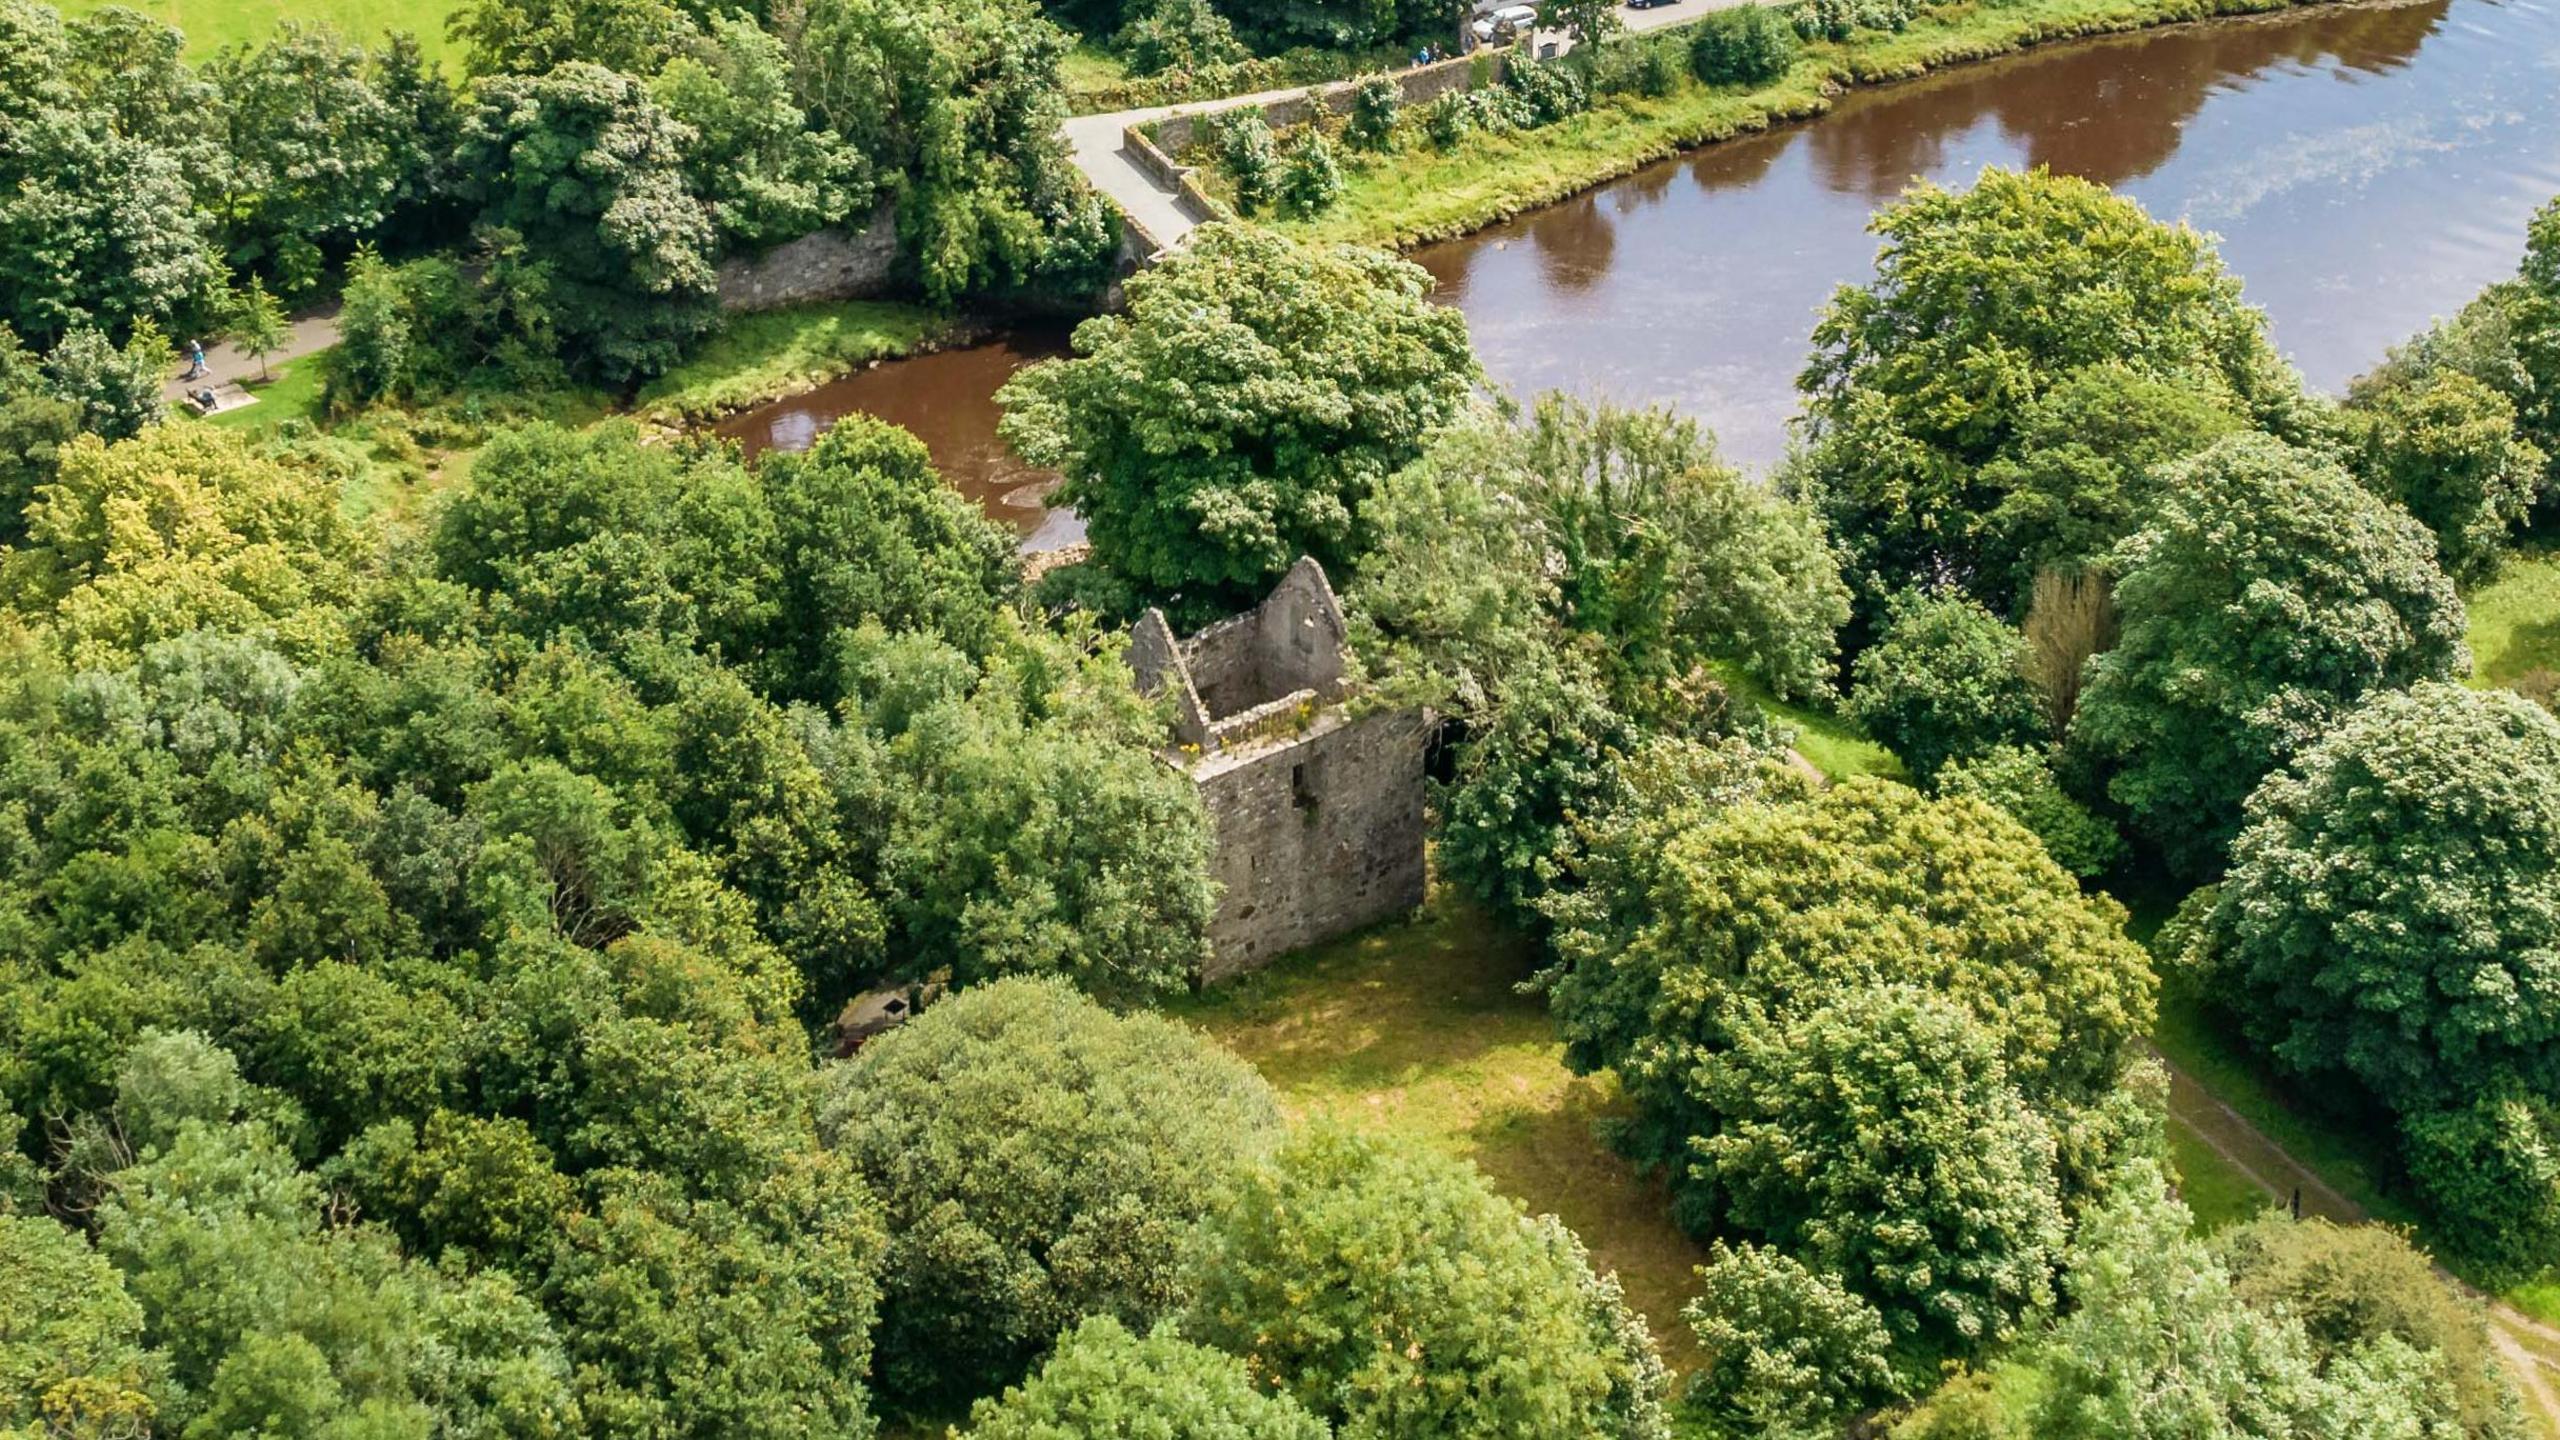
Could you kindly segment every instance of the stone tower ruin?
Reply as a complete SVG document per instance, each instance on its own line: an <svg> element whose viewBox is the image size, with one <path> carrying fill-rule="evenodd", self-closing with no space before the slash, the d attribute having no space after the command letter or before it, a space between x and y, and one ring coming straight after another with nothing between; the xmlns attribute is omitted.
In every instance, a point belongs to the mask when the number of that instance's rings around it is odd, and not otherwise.
<svg viewBox="0 0 2560 1440"><path fill-rule="evenodd" d="M1411 911L1422 903L1425 890L1423 721L1418 712L1382 708L1356 714L1346 704L1344 614L1319 563L1302 557L1258 607L1177 641L1160 610L1148 610L1134 629L1128 656L1142 694L1172 693L1174 713L1169 759L1194 779L1215 828L1214 874L1223 888L1211 929L1214 955L1200 975L1204 984L1262 966L1275 957Z"/></svg>

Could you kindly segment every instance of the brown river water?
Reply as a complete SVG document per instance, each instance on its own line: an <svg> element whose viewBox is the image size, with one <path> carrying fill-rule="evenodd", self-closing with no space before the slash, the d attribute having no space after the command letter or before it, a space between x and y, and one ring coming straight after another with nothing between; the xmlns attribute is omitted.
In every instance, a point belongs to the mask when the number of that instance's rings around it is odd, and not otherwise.
<svg viewBox="0 0 2560 1440"><path fill-rule="evenodd" d="M2335 391L2399 341L2513 269L2532 209L2560 191L2560 0L2426 0L2415 4L2319 8L2062 47L1846 96L1827 117L1668 160L1555 207L1413 255L1439 280L1439 298L1463 310L1488 375L1518 395L1557 388L1628 403L1666 404L1700 419L1735 460L1760 468L1781 457L1814 313L1834 286L1868 276L1876 246L1866 220L1917 177L1960 186L1985 165L2040 165L2094 179L2220 237L2224 259L2271 318L2276 341L2315 386ZM804 446L837 415L862 409L914 429L954 483L1043 549L1076 537L1081 525L1036 503L1042 481L995 438L992 392L1017 365L1059 351L1063 335L1025 335L884 366L721 424L751 448Z"/></svg>

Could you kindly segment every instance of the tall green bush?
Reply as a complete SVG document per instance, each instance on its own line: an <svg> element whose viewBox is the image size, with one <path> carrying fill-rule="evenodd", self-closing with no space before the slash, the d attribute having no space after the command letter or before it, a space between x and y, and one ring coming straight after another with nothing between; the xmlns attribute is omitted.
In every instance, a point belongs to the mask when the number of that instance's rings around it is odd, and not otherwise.
<svg viewBox="0 0 2560 1440"><path fill-rule="evenodd" d="M1694 25L1690 46L1690 63L1693 72L1703 84L1756 86L1775 80L1790 68L1800 48L1795 31L1777 12L1759 4L1746 4L1707 15Z"/></svg>
<svg viewBox="0 0 2560 1440"><path fill-rule="evenodd" d="M1402 90L1392 78L1380 75L1364 78L1354 88L1343 137L1345 144L1354 151L1373 152L1385 150L1392 144L1394 131L1403 103Z"/></svg>

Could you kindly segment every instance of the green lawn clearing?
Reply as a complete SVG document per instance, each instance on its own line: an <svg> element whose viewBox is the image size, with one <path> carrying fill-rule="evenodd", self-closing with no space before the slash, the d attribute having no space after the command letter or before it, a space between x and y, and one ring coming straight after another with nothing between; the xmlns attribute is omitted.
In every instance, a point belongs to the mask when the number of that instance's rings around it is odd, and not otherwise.
<svg viewBox="0 0 2560 1440"><path fill-rule="evenodd" d="M1663 1189L1642 1179L1595 1136L1594 1123L1625 1110L1612 1078L1577 1076L1566 1069L1543 1000L1515 988L1534 965L1530 944L1444 889L1417 919L1286 959L1172 1008L1258 1066L1295 1117L1319 1116L1429 1146L1476 1164L1496 1186L1538 1213L1555 1213L1585 1241L1597 1267L1616 1271L1632 1303L1646 1316L1671 1368L1684 1374L1698 1359L1696 1344L1677 1312L1694 1291L1692 1268L1704 1260L1704 1249L1671 1223Z"/></svg>
<svg viewBox="0 0 2560 1440"><path fill-rule="evenodd" d="M1829 710L1775 699L1764 683L1733 665L1713 666L1717 677L1737 696L1762 708L1773 720L1796 731L1792 746L1832 781L1865 774L1906 782L1911 778L1903 762L1886 747L1865 737L1853 724Z"/></svg>
<svg viewBox="0 0 2560 1440"><path fill-rule="evenodd" d="M444 34L448 16L460 6L453 0L425 0L417 5L394 0L231 0L223 5L181 4L174 0L57 0L66 18L120 3L182 30L186 38L185 58L198 63L227 46L262 43L284 19L331 25L352 41L377 49L394 30L415 33L426 56L455 70L454 48Z"/></svg>
<svg viewBox="0 0 2560 1440"><path fill-rule="evenodd" d="M259 403L204 418L206 423L225 428L249 430L272 430L291 420L315 420L319 415L324 367L321 358L325 350L272 365L271 378L263 382L253 378L243 384Z"/></svg>
<svg viewBox="0 0 2560 1440"><path fill-rule="evenodd" d="M2497 579L2467 595L2468 638L2474 661L2472 684L2483 686L2508 686L2537 670L2560 671L2560 542L2547 541L2523 548L2509 560Z"/></svg>
<svg viewBox="0 0 2560 1440"><path fill-rule="evenodd" d="M733 317L689 359L643 388L632 407L643 420L675 424L697 423L814 387L878 360L912 354L946 334L948 322L929 309L894 302L848 301L805 305Z"/></svg>

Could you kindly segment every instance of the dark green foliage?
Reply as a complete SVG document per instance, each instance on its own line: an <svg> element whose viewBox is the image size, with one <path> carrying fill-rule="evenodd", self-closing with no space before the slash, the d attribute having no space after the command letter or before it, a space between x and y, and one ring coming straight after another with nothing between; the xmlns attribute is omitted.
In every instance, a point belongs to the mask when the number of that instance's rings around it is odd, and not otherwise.
<svg viewBox="0 0 2560 1440"><path fill-rule="evenodd" d="M1056 981L1016 980L981 986L932 1006L910 1024L870 1042L831 1078L820 1124L831 1145L880 1195L890 1232L879 1371L885 1390L904 1401L950 1401L989 1394L1020 1379L1059 1334L1086 1316L1107 1314L1141 1330L1176 1311L1189 1291L1177 1268L1182 1237L1278 1132L1278 1112L1267 1087L1244 1063L1182 1028L1151 1016L1114 1017Z"/></svg>
<svg viewBox="0 0 2560 1440"><path fill-rule="evenodd" d="M1328 1429L1286 1397L1263 1394L1236 1358L1182 1340L1167 1326L1140 1337L1109 1316L1097 1316L1066 1333L1039 1372L998 1399L980 1400L971 1413L969 1440L1326 1440Z"/></svg>
<svg viewBox="0 0 2560 1440"><path fill-rule="evenodd" d="M2434 542L2414 520L2361 488L2332 463L2266 436L2236 436L2161 472L2162 499L2157 517L2119 553L2115 599L2122 621L2121 643L2092 663L2070 740L2110 770L2108 792L2175 867L2192 876L2211 870L2240 826L2242 803L2260 778L2329 731L2362 696L2467 669L2462 605L2434 560Z"/></svg>
<svg viewBox="0 0 2560 1440"><path fill-rule="evenodd" d="M1118 235L1107 206L1075 175L1058 132L1066 113L1059 69L1069 40L1030 0L812 0L795 43L799 98L811 121L841 137L899 195L898 229L918 287L936 304L969 296L1084 303L1106 282Z"/></svg>
<svg viewBox="0 0 2560 1440"><path fill-rule="evenodd" d="M481 83L477 108L466 124L457 167L480 226L506 229L525 238L547 275L553 314L573 367L612 384L628 384L674 365L683 345L712 325L714 227L709 211L685 186L682 148L687 135L637 80L585 61L571 61L539 77L498 76Z"/></svg>
<svg viewBox="0 0 2560 1440"><path fill-rule="evenodd" d="M1126 58L1132 75L1149 76L1171 71L1196 72L1245 60L1247 53L1228 21L1206 0L1144 0L1142 8L1117 34L1113 45Z"/></svg>
<svg viewBox="0 0 2560 1440"><path fill-rule="evenodd" d="M1666 1379L1641 1321L1627 1313L1611 1282L1594 1278L1578 1243L1553 1220L1531 1221L1468 1167L1410 1147L1393 1147L1333 1129L1317 1128L1293 1137L1269 1163L1227 1187L1198 1240L1189 1276L1194 1295L1183 1333L1241 1357L1251 1371L1333 1425L1336 1436L1380 1440L1579 1436L1668 1440L1662 1400Z"/></svg>
<svg viewBox="0 0 2560 1440"><path fill-rule="evenodd" d="M2070 467L2042 481L2062 510L2109 526L2126 461L2101 445L2089 459L2035 460L2029 447L2065 446L2076 437L2068 415L2097 407L2141 378L2171 382L2219 410L2262 425L2292 426L2299 384L2276 358L2263 324L2199 233L2154 222L2134 204L2081 179L1987 169L1967 192L1921 186L1872 221L1884 245L1872 283L1838 290L1814 332L1815 353L1800 378L1813 444L1795 480L1830 520L1856 582L1872 600L1905 585L1953 581L1998 611L2014 613L2020 588L2037 567L2062 561L2047 524L1993 523L2012 490L2059 463ZM2162 432L2172 459L2205 415L2146 418L2134 404L2135 432ZM2093 367L2109 373L2095 388L2048 414L2042 400ZM2090 536L2102 546L2122 531Z"/></svg>
<svg viewBox="0 0 2560 1440"><path fill-rule="evenodd" d="M2201 937L2211 963L2246 987L2250 1031L2280 1066L2317 1084L2353 1083L2403 1119L2409 1138L2409 1168L2456 1244L2507 1269L2517 1256L2546 1254L2560 1200L2549 1117L2560 1087L2554 1042L2560 992L2537 958L2560 943L2560 724L2521 697L2441 683L2372 696L2259 789Z"/></svg>
<svg viewBox="0 0 2560 1440"><path fill-rule="evenodd" d="M1247 226L1203 226L1176 258L1129 281L1127 311L1078 326L1075 357L1025 369L1003 389L1004 431L1026 458L1066 472L1059 498L1085 516L1097 559L1152 596L1180 592L1200 605L1251 603L1303 553L1344 575L1368 541L1360 510L1374 486L1419 453L1425 433L1454 415L1477 375L1461 316L1429 301L1430 278L1416 266L1376 251L1307 247Z"/></svg>
<svg viewBox="0 0 2560 1440"><path fill-rule="evenodd" d="M683 147L687 185L708 207L725 244L769 246L845 220L874 187L868 157L856 152L834 133L811 125L792 92L791 57L782 42L742 17L713 16L706 36L669 61L651 84L652 95L674 121L691 128L694 137Z"/></svg>
<svg viewBox="0 0 2560 1440"><path fill-rule="evenodd" d="M285 293L298 293L311 286L321 248L342 248L377 232L388 217L402 179L398 129L413 117L397 114L376 84L363 51L328 29L288 21L266 45L224 53L207 68L206 77L222 96L223 146L230 156L214 208L233 265L265 267L278 276Z"/></svg>
<svg viewBox="0 0 2560 1440"><path fill-rule="evenodd" d="M1976 757L2000 746L2024 744L2036 740L2044 729L2037 694L2023 673L2026 645L2020 633L1960 593L1906 591L1889 600L1879 640L1857 656L1845 712L1871 736L1891 748L1923 782L1930 781L1951 761Z"/></svg>
<svg viewBox="0 0 2560 1440"><path fill-rule="evenodd" d="M1778 79L1791 67L1799 48L1795 30L1776 10L1760 4L1746 4L1705 15L1691 29L1688 60L1693 74L1704 84L1756 86Z"/></svg>

